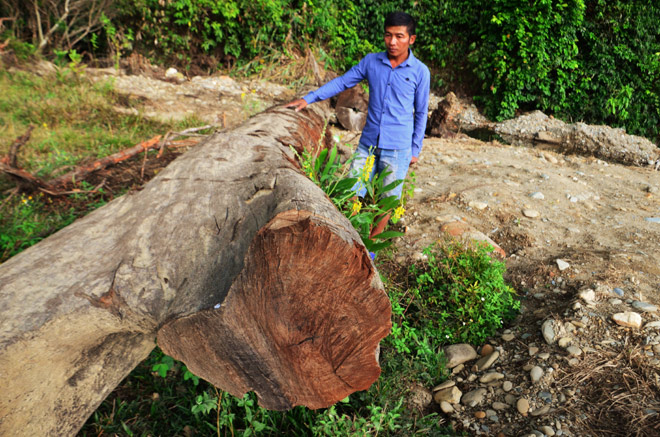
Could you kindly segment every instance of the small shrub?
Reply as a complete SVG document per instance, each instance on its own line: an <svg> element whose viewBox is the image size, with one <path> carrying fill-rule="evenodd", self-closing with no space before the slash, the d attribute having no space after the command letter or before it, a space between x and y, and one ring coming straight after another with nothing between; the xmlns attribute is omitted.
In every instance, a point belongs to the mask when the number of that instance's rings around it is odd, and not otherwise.
<svg viewBox="0 0 660 437"><path fill-rule="evenodd" d="M418 327L421 333L446 343L466 342L472 344L481 344L508 320L513 319L521 303L515 299L515 291L504 282L503 275L505 268L504 263L491 258L489 254L493 249L489 246L465 246L454 240L449 240L441 244L435 244L424 249L427 260L411 266L410 273L416 286L410 290L410 301L407 307L406 318L411 326Z"/></svg>

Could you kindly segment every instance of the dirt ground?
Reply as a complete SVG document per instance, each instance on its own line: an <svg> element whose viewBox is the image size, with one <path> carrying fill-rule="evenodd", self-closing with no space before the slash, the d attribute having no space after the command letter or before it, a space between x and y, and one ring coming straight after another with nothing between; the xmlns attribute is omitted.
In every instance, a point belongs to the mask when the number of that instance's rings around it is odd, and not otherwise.
<svg viewBox="0 0 660 437"><path fill-rule="evenodd" d="M638 167L610 163L587 156L565 156L546 146L512 146L493 141L485 142L460 134L450 139L426 138L420 161L414 168L417 188L405 216L406 235L397 242L397 262L420 257L423 248L442 237L441 224L460 220L493 240L506 252L507 278L522 298L522 313L515 322L488 342L501 354L493 369L505 376L498 384L481 384L487 390L483 400L475 405L457 405L441 419L473 435L660 435L660 317L656 307L660 302L660 175L652 166ZM241 83L229 78L201 78L178 83L115 75L115 87L134 101L132 110L154 118L191 113L222 128L235 126L257 111L290 100L295 94L283 86L265 83ZM613 322L612 315L623 312L637 312L643 321L640 328L623 327ZM480 386L468 368L453 376L458 387L467 392ZM560 345L542 336L542 324L549 320L555 323L557 338L568 338ZM334 127L334 134L355 144L359 135ZM530 367L541 367L544 376L535 383L530 376ZM530 403L529 414L518 407L521 397ZM503 380L514 383L511 391L501 389ZM580 353L567 349L567 344L578 347ZM437 405L427 405L427 409L439 411Z"/></svg>

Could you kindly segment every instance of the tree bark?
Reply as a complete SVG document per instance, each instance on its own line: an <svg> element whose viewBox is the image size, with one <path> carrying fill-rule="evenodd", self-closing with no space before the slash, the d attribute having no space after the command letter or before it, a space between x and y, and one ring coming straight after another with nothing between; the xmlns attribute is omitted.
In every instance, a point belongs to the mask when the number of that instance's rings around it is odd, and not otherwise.
<svg viewBox="0 0 660 437"><path fill-rule="evenodd" d="M140 191L115 200L0 265L0 435L63 435L75 433L115 386L153 349L155 337L164 351L185 363L192 371L236 396L253 389L264 407L283 410L300 404L315 408L327 406L373 383L379 374L376 352L379 342L390 330L390 305L376 271L355 230L320 189L302 174L288 146L300 149L328 141L318 105L300 112L275 107L254 117L235 130L214 135L173 162Z"/></svg>

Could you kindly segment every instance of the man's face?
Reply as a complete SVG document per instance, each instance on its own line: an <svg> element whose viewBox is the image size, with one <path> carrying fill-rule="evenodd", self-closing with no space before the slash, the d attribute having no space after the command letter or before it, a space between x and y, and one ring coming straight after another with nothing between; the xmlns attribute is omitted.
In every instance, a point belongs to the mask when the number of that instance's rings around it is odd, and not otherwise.
<svg viewBox="0 0 660 437"><path fill-rule="evenodd" d="M409 48L415 41L416 35L409 35L406 26L393 26L385 28L384 39L387 52L390 57L398 57L403 55L407 55Z"/></svg>

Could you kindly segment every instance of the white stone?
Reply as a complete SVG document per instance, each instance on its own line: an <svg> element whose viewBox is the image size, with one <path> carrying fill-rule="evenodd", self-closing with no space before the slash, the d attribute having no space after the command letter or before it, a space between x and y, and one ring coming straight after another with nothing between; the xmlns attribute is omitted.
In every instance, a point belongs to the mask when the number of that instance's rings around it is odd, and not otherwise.
<svg viewBox="0 0 660 437"><path fill-rule="evenodd" d="M538 366L534 366L531 370L530 373L530 377L531 375L532 382L539 382L542 377L544 373L542 368Z"/></svg>
<svg viewBox="0 0 660 437"><path fill-rule="evenodd" d="M632 302L632 307L640 311L645 312L656 312L658 309L658 307L649 303L637 301Z"/></svg>
<svg viewBox="0 0 660 437"><path fill-rule="evenodd" d="M456 404L460 402L462 396L462 392L455 386L450 388L438 391L434 393L433 397L436 403L447 402L451 404Z"/></svg>
<svg viewBox="0 0 660 437"><path fill-rule="evenodd" d="M497 372L489 372L485 374L479 379L480 382L484 384L489 383L493 381L500 380L504 378L504 374Z"/></svg>
<svg viewBox="0 0 660 437"><path fill-rule="evenodd" d="M444 353L447 360L447 367L451 369L461 364L474 359L477 358L477 352L471 345L467 344L454 344L456 345L451 345L444 348Z"/></svg>
<svg viewBox="0 0 660 437"><path fill-rule="evenodd" d="M642 322L642 318L640 314L633 312L623 312L621 313L617 313L612 316L612 318L617 324L625 327L629 327L637 329L641 327Z"/></svg>
<svg viewBox="0 0 660 437"><path fill-rule="evenodd" d="M596 295L594 290L590 289L586 289L579 292L579 298L586 302L588 304L594 304L596 299Z"/></svg>
<svg viewBox="0 0 660 437"><path fill-rule="evenodd" d="M556 335L554 329L554 320L550 319L548 319L543 323L542 328L542 334L547 344L552 344L554 343L556 339Z"/></svg>
<svg viewBox="0 0 660 437"><path fill-rule="evenodd" d="M556 262L558 267L560 271L563 271L569 268L570 266L570 264L565 261L561 259L556 259Z"/></svg>
<svg viewBox="0 0 660 437"><path fill-rule="evenodd" d="M525 217L531 218L535 218L539 217L540 213L538 211L531 209L524 209L523 208L522 213Z"/></svg>
<svg viewBox="0 0 660 437"><path fill-rule="evenodd" d="M470 201L468 204L469 207L474 208L478 210L482 210L488 207L488 205L486 202L476 201Z"/></svg>

